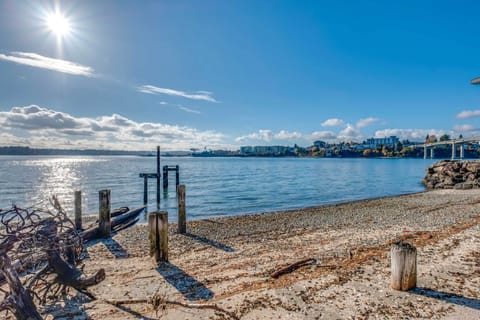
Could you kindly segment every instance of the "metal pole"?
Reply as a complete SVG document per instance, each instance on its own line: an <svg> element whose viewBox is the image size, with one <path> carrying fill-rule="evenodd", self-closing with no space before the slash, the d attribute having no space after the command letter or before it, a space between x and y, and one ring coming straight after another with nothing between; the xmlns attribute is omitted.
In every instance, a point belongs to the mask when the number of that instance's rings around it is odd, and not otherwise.
<svg viewBox="0 0 480 320"><path fill-rule="evenodd" d="M454 160L455 158L455 144L453 141L452 146L452 154L451 159Z"/></svg>

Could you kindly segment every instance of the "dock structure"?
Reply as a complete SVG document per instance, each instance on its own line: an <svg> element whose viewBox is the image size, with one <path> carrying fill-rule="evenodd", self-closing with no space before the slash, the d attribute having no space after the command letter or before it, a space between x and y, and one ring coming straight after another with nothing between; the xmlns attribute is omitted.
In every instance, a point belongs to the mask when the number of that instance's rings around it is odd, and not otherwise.
<svg viewBox="0 0 480 320"><path fill-rule="evenodd" d="M160 146L157 146L157 151L156 162L157 172L155 173L141 173L140 172L139 177L144 178L144 205L147 205L148 201L148 179L155 179L156 177L156 187L157 187L156 191L157 209L160 209L160 180L161 176L160 171Z"/></svg>
<svg viewBox="0 0 480 320"><path fill-rule="evenodd" d="M164 192L168 190L168 172L171 171L175 171L176 179L176 187L178 187L179 183L179 165L171 166L166 165L164 166L163 167L163 186Z"/></svg>
<svg viewBox="0 0 480 320"><path fill-rule="evenodd" d="M442 145L451 145L451 159L454 160L457 155L456 150L459 145L459 151L458 158L463 160L464 156L464 144L473 143L480 144L480 138L478 135L477 137L457 139L453 139L449 140L430 143L420 144L414 146L418 148L423 147L424 151L424 159L427 159L429 149L430 151L430 158L434 158L434 147Z"/></svg>

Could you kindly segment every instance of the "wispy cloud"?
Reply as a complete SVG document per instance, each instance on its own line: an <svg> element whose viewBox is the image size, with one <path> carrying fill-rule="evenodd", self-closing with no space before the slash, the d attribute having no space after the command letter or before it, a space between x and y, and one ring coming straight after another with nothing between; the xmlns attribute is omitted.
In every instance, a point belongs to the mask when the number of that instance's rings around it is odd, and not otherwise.
<svg viewBox="0 0 480 320"><path fill-rule="evenodd" d="M321 126L326 127L338 126L342 126L344 123L345 122L341 119L336 118L332 118L327 120L322 123L321 122Z"/></svg>
<svg viewBox="0 0 480 320"><path fill-rule="evenodd" d="M377 118L372 117L368 117L368 118L361 119L357 122L356 127L359 128L363 128L370 125L375 123L379 121L379 119Z"/></svg>
<svg viewBox="0 0 480 320"><path fill-rule="evenodd" d="M171 104L164 101L160 101L159 104L165 107L172 107L177 108L181 110L189 113L200 114L201 114L201 112L197 110L190 108L180 104Z"/></svg>
<svg viewBox="0 0 480 320"><path fill-rule="evenodd" d="M206 91L198 91L190 93L178 90L166 88L157 87L152 85L143 85L138 87L137 86L137 91L144 93L153 94L162 94L166 95L182 97L187 99L196 100L201 100L211 102L219 102L212 97L213 93Z"/></svg>
<svg viewBox="0 0 480 320"><path fill-rule="evenodd" d="M197 110L186 107L184 106L180 105L178 106L179 108L180 109L186 112L198 114L201 114L201 112Z"/></svg>
<svg viewBox="0 0 480 320"><path fill-rule="evenodd" d="M458 119L467 119L476 117L480 117L480 110L464 110L457 114L456 117Z"/></svg>
<svg viewBox="0 0 480 320"><path fill-rule="evenodd" d="M23 52L11 52L10 55L0 54L0 59L3 60L30 66L69 74L74 75L79 75L83 76L92 77L96 76L93 69L90 67L86 66L70 61L52 58L40 55L35 53Z"/></svg>

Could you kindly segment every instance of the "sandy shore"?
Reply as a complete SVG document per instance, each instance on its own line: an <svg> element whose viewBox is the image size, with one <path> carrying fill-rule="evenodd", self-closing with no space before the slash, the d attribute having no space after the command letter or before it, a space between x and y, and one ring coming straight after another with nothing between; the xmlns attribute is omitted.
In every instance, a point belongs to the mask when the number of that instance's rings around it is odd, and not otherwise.
<svg viewBox="0 0 480 320"><path fill-rule="evenodd" d="M274 319L480 319L480 190L445 190L282 212L242 216L190 222L187 227L188 235L175 234L176 226L170 225L169 251L170 263L157 267L149 257L146 226L137 226L121 232L111 239L88 244L84 271L89 275L99 268L105 268L108 277L99 285L90 289L99 299L93 302L81 295L71 297L66 306L59 304L44 310L51 318L86 319ZM418 248L418 289L410 292L398 292L389 288L390 272L390 244L401 239L408 241ZM269 275L281 267L306 258L313 258L315 262L275 279ZM125 302L116 307L113 302ZM204 309L205 304L216 308Z"/></svg>

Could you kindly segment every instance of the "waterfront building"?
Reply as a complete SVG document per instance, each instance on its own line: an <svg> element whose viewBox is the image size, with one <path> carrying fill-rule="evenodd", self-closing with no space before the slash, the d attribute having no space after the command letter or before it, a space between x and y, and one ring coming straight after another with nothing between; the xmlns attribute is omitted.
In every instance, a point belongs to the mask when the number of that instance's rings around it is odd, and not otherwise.
<svg viewBox="0 0 480 320"><path fill-rule="evenodd" d="M366 144L369 148L374 149L378 147L385 146L390 146L395 147L399 142L399 141L398 137L394 136L389 136L391 137L379 138L373 138L367 139Z"/></svg>

